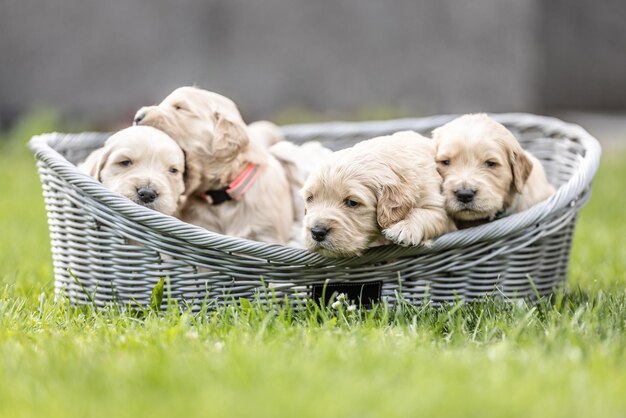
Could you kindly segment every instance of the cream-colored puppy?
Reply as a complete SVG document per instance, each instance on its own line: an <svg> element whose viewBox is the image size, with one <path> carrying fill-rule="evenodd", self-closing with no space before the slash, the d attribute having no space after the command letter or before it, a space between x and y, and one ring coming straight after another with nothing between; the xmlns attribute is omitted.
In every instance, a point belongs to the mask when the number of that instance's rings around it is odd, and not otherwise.
<svg viewBox="0 0 626 418"><path fill-rule="evenodd" d="M433 136L437 149L436 158L439 172L443 178L442 190L446 199L446 210L459 229L479 225L509 214L521 211L550 197L556 190L548 181L545 172L539 160L524 150L511 132L502 125L485 114L468 114L460 117L433 131Z"/></svg>
<svg viewBox="0 0 626 418"><path fill-rule="evenodd" d="M285 244L289 238L293 215L289 185L282 165L269 153L268 146L281 139L272 137L277 133L266 125L254 127L250 130L257 133L263 138L251 140L247 127L233 101L221 95L194 87L183 87L175 90L158 105L141 108L134 117L137 125L148 125L160 129L176 140L187 155L187 199L181 210L181 219L219 233L276 244Z"/></svg>
<svg viewBox="0 0 626 418"><path fill-rule="evenodd" d="M124 129L109 137L103 147L93 152L79 167L84 172L95 178L112 191L122 195L136 203L174 217L183 199L184 187L185 157L183 152L174 140L161 131L154 128L137 126Z"/></svg>
<svg viewBox="0 0 626 418"><path fill-rule="evenodd" d="M307 249L329 257L356 256L369 247L389 241L403 245L426 244L432 239L454 228L446 214L444 207L444 199L440 192L441 178L437 172L434 158L435 152L432 141L414 132L407 131L363 141L352 147L336 152L308 178L302 191L305 202L304 238Z"/></svg>

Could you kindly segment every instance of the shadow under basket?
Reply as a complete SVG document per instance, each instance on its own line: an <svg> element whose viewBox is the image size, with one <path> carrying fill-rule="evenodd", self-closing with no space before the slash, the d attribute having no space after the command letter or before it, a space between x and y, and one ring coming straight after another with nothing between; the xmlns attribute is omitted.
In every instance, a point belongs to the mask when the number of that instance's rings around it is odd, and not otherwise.
<svg viewBox="0 0 626 418"><path fill-rule="evenodd" d="M555 196L525 211L481 226L447 234L435 240L430 248L389 246L374 248L357 258L330 259L299 249L273 245L217 234L140 206L108 190L92 178L78 171L75 165L105 142L109 133L45 134L33 137L28 145L36 156L49 224L56 292L64 295L74 304L94 304L100 307L110 304L150 306L151 293L161 278L166 277L164 308L170 299L197 310L204 304L212 307L236 301L240 298L283 301L295 305L311 299L330 298L333 293L342 292L365 303L385 301L392 305L402 299L414 304L480 300L493 297L507 300L526 299L547 295L566 283L569 257L577 213L590 196L592 178L599 164L600 148L598 142L581 127L552 118L523 114L491 115L511 130L525 149L541 160L550 181L557 189ZM284 126L283 130L288 140L299 143L316 139L332 149L344 148L365 139L402 130L414 130L427 135L433 129L453 119L454 114L427 118L355 123L342 122Z"/></svg>

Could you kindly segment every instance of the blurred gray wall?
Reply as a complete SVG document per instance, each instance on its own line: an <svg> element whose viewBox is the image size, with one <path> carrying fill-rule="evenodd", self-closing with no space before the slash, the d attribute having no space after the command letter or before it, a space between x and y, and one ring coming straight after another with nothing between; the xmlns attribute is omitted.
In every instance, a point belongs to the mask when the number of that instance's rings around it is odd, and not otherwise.
<svg viewBox="0 0 626 418"><path fill-rule="evenodd" d="M556 0L548 3L537 0L389 0L339 0L331 3L302 0L53 0L1 0L0 15L0 119L7 120L34 107L52 106L76 118L100 121L115 119L129 121L138 106L158 102L176 86L194 84L225 94L237 102L248 119L267 118L292 107L317 112L352 112L369 107L402 109L411 114L478 111L538 111L551 106L580 107L626 106L626 89L617 90L613 83L623 87L626 64L623 20L626 2L615 0ZM615 44L600 51L593 46L606 38ZM608 8L600 14L593 13L596 8Z"/></svg>
<svg viewBox="0 0 626 418"><path fill-rule="evenodd" d="M542 73L541 86L541 103L548 108L613 110L617 109L626 109L626 0L549 0L541 3L542 35L542 60L545 69Z"/></svg>

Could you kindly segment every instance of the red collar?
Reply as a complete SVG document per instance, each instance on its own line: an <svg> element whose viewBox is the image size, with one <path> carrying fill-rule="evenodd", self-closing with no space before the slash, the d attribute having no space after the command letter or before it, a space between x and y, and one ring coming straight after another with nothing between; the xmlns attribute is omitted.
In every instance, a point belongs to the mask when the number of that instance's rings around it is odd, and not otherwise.
<svg viewBox="0 0 626 418"><path fill-rule="evenodd" d="M210 190L200 194L200 197L208 203L214 205L218 205L229 200L239 200L247 191L252 185L260 173L258 164L248 163L245 169L228 185L221 189L215 190Z"/></svg>

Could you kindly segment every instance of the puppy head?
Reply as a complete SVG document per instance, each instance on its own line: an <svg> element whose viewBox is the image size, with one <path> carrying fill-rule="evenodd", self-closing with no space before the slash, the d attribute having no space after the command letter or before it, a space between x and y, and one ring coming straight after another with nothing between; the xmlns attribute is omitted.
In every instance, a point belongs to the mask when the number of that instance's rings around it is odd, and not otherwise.
<svg viewBox="0 0 626 418"><path fill-rule="evenodd" d="M88 166L89 174L99 180L106 187L115 192L124 196L138 204L145 206L168 215L174 215L184 193L184 184L185 158L183 152L176 142L164 133L151 127L135 126L117 132L107 140L96 161Z"/></svg>
<svg viewBox="0 0 626 418"><path fill-rule="evenodd" d="M438 170L443 179L442 191L446 199L446 210L453 219L461 221L470 221L495 218L497 213L508 208L517 194L521 192L532 169L532 163L525 153L512 133L503 126L484 114L473 114L462 116L433 131L433 136L437 150L436 157Z"/></svg>
<svg viewBox="0 0 626 418"><path fill-rule="evenodd" d="M192 193L201 186L204 188L221 183L233 160L247 149L249 142L246 126L234 102L221 95L194 87L182 87L175 90L158 105L141 108L136 114L134 121L136 125L152 126L165 132L177 142L188 156L189 170L187 184L188 193Z"/></svg>
<svg viewBox="0 0 626 418"><path fill-rule="evenodd" d="M346 257L359 255L381 236L380 231L404 218L412 206L412 201L401 177L392 169L390 164L377 164L351 157L345 150L335 153L332 159L312 173L305 182L302 193L305 203L305 215L303 220L305 245L309 251L317 252L328 257Z"/></svg>

